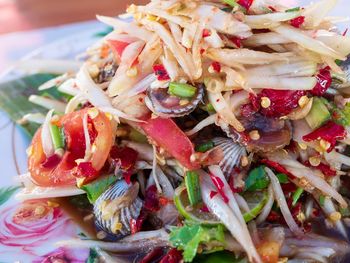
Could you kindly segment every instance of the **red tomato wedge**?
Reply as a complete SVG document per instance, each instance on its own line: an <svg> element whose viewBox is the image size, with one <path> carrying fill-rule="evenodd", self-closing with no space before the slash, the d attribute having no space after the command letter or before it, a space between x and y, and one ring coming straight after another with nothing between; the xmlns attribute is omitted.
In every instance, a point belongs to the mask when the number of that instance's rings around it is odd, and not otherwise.
<svg viewBox="0 0 350 263"><path fill-rule="evenodd" d="M111 47L115 52L120 59L122 55L122 54L126 47L130 44L129 42L125 42L116 40L107 40L107 41Z"/></svg>
<svg viewBox="0 0 350 263"><path fill-rule="evenodd" d="M192 170L200 168L200 165L197 163L191 162L190 158L194 151L193 145L189 139L184 133L175 123L172 119L157 117L159 118L149 119L144 123L139 124L149 138L153 140L156 144L164 149L171 155L181 163L185 168Z"/></svg>
<svg viewBox="0 0 350 263"><path fill-rule="evenodd" d="M56 124L63 128L66 141L66 150L63 156L56 165L45 165L48 159L45 155L43 151L41 136L41 129L38 130L31 143L32 149L28 159L28 167L32 178L37 185L46 187L53 186L59 186L72 185L76 184L77 166L76 160L84 158L85 152L85 140L83 128L83 118L89 109L85 109L64 115ZM89 118L88 127L91 142L94 146L95 150L92 154L90 161L92 168L97 172L92 176L86 177L86 182L93 180L99 175L98 171L102 169L107 159L114 140L112 123L104 113L100 113L93 119ZM82 175L80 170L79 176Z"/></svg>

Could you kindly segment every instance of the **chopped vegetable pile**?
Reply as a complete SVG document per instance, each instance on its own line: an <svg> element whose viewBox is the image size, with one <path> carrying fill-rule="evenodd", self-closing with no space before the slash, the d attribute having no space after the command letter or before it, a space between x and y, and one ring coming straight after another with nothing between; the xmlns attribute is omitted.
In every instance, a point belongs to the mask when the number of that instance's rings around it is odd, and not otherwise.
<svg viewBox="0 0 350 263"><path fill-rule="evenodd" d="M121 18L98 16L99 20L114 29L86 52L86 60L75 74L68 70L41 85L39 91L29 97L32 106L41 109L25 115L18 122L33 130L33 122L42 125L37 130L27 151L29 176L21 176L25 188L19 195L25 199L86 195L91 205L90 213L96 232L94 245L114 253L137 253L137 260L144 263L151 262L172 263L183 262L329 262L349 253L348 237L350 186L348 178L350 163L350 89L349 68L350 38L337 31L334 23L340 19L328 16L337 0L322 0L305 7L287 7L278 1L258 0L211 0L207 1L153 0L145 6L129 5L126 15L133 18L130 23ZM81 240L80 246L93 241Z"/></svg>

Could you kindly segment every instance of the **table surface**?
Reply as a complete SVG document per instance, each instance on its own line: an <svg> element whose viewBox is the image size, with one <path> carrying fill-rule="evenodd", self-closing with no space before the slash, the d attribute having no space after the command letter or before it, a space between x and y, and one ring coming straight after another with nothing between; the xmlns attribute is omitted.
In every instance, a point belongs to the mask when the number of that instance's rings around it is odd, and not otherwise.
<svg viewBox="0 0 350 263"><path fill-rule="evenodd" d="M111 15L116 15L124 11L129 3L139 4L147 2L147 0L81 0L61 0L57 1L51 0L0 0L0 34L5 33L19 31L30 30L38 28L49 27L75 22L94 19L96 14Z"/></svg>

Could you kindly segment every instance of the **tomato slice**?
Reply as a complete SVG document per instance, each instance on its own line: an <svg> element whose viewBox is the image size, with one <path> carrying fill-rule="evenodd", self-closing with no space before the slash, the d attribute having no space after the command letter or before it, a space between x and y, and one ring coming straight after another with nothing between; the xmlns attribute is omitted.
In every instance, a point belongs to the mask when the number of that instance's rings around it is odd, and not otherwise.
<svg viewBox="0 0 350 263"><path fill-rule="evenodd" d="M76 169L77 165L76 160L84 158L86 147L83 126L83 116L88 113L88 108L79 111L64 115L57 123L58 126L63 127L66 140L66 150L62 158L56 166L52 166L43 165L47 160L42 147L41 134L41 129L38 130L33 139L31 144L32 148L28 161L28 166L31 176L35 183L41 186L55 186L74 185L76 182ZM93 119L89 118L88 126L91 142L95 147L90 160L92 167L97 171L101 170L107 159L114 140L113 131L113 124L104 113L99 112L97 116ZM86 182L93 180L99 175L98 171L97 173L86 178Z"/></svg>
<svg viewBox="0 0 350 263"><path fill-rule="evenodd" d="M159 118L149 119L144 123L139 124L149 138L153 140L159 146L163 148L171 155L176 159L184 166L188 169L192 170L200 168L200 165L197 163L191 162L190 158L194 151L193 145L189 139L186 135L176 124L172 119L157 117Z"/></svg>
<svg viewBox="0 0 350 263"><path fill-rule="evenodd" d="M130 43L117 40L107 40L107 42L112 48L115 52L118 57L121 58L122 54L125 49Z"/></svg>

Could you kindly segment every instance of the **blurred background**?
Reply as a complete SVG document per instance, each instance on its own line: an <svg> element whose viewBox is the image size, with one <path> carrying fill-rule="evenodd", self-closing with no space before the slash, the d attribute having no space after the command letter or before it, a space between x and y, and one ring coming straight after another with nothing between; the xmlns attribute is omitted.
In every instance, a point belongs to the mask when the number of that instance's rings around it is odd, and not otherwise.
<svg viewBox="0 0 350 263"><path fill-rule="evenodd" d="M60 40L65 37L73 35L92 28L102 30L106 27L94 19L96 14L115 16L124 12L129 3L142 4L150 1L148 0L0 0L0 74L14 62L30 52L44 45ZM350 0L339 0L336 8L331 15L344 16L349 16L350 12ZM284 2L291 6L307 5L312 0L278 0ZM348 22L340 26L342 28L348 25Z"/></svg>

